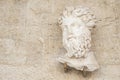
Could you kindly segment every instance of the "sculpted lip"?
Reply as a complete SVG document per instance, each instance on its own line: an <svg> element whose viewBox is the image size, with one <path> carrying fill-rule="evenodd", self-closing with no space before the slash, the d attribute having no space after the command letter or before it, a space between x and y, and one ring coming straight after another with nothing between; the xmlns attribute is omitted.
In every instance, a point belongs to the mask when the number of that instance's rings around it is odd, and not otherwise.
<svg viewBox="0 0 120 80"><path fill-rule="evenodd" d="M72 35L69 35L67 39L69 40L74 38L75 40L76 37Z"/></svg>

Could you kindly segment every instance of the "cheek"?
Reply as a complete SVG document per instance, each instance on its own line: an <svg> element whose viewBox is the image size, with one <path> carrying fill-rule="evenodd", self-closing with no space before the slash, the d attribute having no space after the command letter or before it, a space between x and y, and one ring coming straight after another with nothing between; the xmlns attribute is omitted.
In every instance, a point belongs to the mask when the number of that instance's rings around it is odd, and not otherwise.
<svg viewBox="0 0 120 80"><path fill-rule="evenodd" d="M63 36L67 36L68 34L68 30L67 29L63 29L62 34L63 32Z"/></svg>
<svg viewBox="0 0 120 80"><path fill-rule="evenodd" d="M74 33L79 33L80 29L80 27L78 26L74 27L72 29Z"/></svg>

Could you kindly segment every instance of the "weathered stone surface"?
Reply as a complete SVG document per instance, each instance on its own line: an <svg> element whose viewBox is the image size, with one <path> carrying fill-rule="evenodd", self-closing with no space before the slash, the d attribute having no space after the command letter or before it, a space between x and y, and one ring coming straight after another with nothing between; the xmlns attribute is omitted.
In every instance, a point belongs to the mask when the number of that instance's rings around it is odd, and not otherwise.
<svg viewBox="0 0 120 80"><path fill-rule="evenodd" d="M120 1L118 0L0 0L0 80L114 80L120 80L120 46L120 26L119 28L120 22ZM64 73L63 68L56 60L56 58L60 55L65 53L66 52L63 47L62 44L62 33L61 29L58 25L57 20L63 10L66 6L76 6L79 5L90 7L93 11L98 20L97 26L94 30L92 34L92 40L93 38L92 47L93 51L96 52L95 54L99 64L101 65L100 69L92 74L88 75L88 77L87 78L83 78L80 72L73 70L71 70L73 71L68 73Z"/></svg>

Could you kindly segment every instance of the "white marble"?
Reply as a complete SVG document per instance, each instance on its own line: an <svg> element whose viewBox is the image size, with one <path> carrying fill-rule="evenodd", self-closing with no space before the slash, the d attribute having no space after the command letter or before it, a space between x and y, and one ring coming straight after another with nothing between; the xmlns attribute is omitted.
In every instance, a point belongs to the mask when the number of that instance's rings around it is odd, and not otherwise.
<svg viewBox="0 0 120 80"><path fill-rule="evenodd" d="M95 52L91 51L91 32L93 27L95 27L95 24L96 20L94 15L90 9L86 7L78 6L80 7L69 7L65 8L64 12L63 10L63 15L61 17L59 21L59 23L62 29L63 33L63 45L64 47L67 51L67 53L61 57L59 57L58 61L61 63L65 63L70 67L75 68L75 69L83 71L83 70L88 71L93 71L99 68L99 66L95 58L94 53Z"/></svg>

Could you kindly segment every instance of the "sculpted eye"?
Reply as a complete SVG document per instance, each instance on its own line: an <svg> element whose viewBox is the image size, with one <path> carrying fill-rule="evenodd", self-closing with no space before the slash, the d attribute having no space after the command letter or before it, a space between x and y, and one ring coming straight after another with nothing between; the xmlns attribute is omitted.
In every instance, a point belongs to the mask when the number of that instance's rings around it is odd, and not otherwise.
<svg viewBox="0 0 120 80"><path fill-rule="evenodd" d="M75 26L77 24L74 23L72 24L71 25L71 26Z"/></svg>
<svg viewBox="0 0 120 80"><path fill-rule="evenodd" d="M66 25L64 25L65 30L68 26Z"/></svg>

